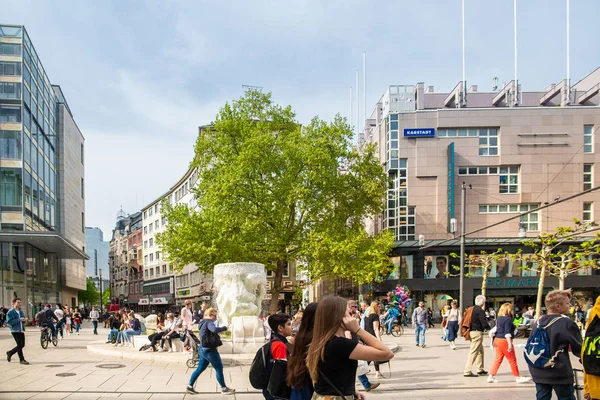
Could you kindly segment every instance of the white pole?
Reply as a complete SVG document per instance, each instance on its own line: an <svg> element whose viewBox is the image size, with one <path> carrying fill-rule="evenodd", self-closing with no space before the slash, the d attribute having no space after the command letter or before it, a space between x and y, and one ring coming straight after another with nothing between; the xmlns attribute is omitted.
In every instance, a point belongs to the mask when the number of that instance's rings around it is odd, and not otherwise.
<svg viewBox="0 0 600 400"><path fill-rule="evenodd" d="M515 84L518 85L518 72L517 68L518 64L517 53L517 0L514 0L514 76Z"/></svg>
<svg viewBox="0 0 600 400"><path fill-rule="evenodd" d="M465 75L466 77L465 68L465 0L462 0L462 87L463 96L462 99L462 104L460 105L464 104L466 92L466 80Z"/></svg>
<svg viewBox="0 0 600 400"><path fill-rule="evenodd" d="M355 107L356 115L356 125L355 127L356 139L358 142L359 132L360 117L359 114L359 98L360 100L359 93L359 72L357 69L355 73L356 103L356 109Z"/></svg>
<svg viewBox="0 0 600 400"><path fill-rule="evenodd" d="M354 121L353 116L353 89L351 85L349 89L350 95L350 112L349 123L351 127L352 131L354 131L353 126Z"/></svg>
<svg viewBox="0 0 600 400"><path fill-rule="evenodd" d="M567 62L567 83L566 81L567 86L566 90L567 94L567 103L570 103L570 0L567 0L566 5L567 3L567 11L566 16L567 20L566 27L566 38L567 44L566 42Z"/></svg>
<svg viewBox="0 0 600 400"><path fill-rule="evenodd" d="M366 127L367 114L366 92L366 52L363 52L363 108L364 113L363 117L365 122L363 127ZM365 135L366 133L366 128L365 129Z"/></svg>

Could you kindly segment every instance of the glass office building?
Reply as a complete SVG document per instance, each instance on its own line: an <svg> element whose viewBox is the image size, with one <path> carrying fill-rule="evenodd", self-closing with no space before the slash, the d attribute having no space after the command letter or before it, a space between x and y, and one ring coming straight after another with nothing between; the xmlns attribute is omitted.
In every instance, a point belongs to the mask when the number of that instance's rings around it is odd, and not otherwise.
<svg viewBox="0 0 600 400"><path fill-rule="evenodd" d="M59 258L82 258L83 253L61 234L57 214L59 198L57 158L58 116L59 105L66 102L58 98L24 27L0 25L0 241L1 291L0 304L7 306L15 295L27 303L26 313L34 312L40 302L59 302L61 295L61 275Z"/></svg>

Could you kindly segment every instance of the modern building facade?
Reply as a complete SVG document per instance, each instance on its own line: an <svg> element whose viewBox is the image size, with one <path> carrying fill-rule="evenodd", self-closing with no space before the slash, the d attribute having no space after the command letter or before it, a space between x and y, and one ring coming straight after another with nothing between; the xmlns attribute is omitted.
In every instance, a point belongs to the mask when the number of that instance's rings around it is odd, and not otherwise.
<svg viewBox="0 0 600 400"><path fill-rule="evenodd" d="M423 84L390 86L380 98L359 139L359 147L369 142L376 143L379 158L390 178L390 182L385 213L368 222L367 227L372 233L387 228L395 233L396 243L392 260L398 268L383 284L372 286L375 295L384 293L400 283L405 284L419 297L425 298L436 309L445 303L443 295L458 298L459 278L452 265L459 265L459 259L451 257L451 253L458 253L462 183L466 188L466 253L475 257L482 251L492 252L500 248L514 255L520 248L526 253L521 237L536 237L542 232L553 232L557 226L568 226L574 218L592 222L600 207L600 193L594 191L564 202L557 201L598 186L596 171L600 159L598 144L600 121L600 68L573 85L564 80L539 92L522 92L519 84L513 81L490 92L480 92L475 85L467 90L462 81L449 93L438 93ZM522 268L531 264L526 255L495 262L489 282L490 306L509 300L522 306L533 302L537 285L536 272ZM577 297L596 297L600 284L599 270L583 269L566 280L567 287L575 288ZM471 270L470 278L465 280L465 299L469 305L481 286L481 274ZM495 225L508 217L521 215L514 221ZM556 286L556 280L550 278L547 287ZM537 207L557 203L538 212ZM481 227L486 229L470 234Z"/></svg>
<svg viewBox="0 0 600 400"><path fill-rule="evenodd" d="M86 275L94 281L99 290L103 290L109 288L110 283L109 276L109 259L110 243L103 240L103 234L102 230L96 227L85 227L86 243L86 252L89 258L86 262Z"/></svg>
<svg viewBox="0 0 600 400"><path fill-rule="evenodd" d="M77 291L85 288L85 244L84 221L85 217L84 178L84 139L75 122L59 86L52 85L24 26L0 25L0 217L1 303L8 305L15 295L24 301L26 315L31 316L42 302L62 302L71 306L77 306Z"/></svg>

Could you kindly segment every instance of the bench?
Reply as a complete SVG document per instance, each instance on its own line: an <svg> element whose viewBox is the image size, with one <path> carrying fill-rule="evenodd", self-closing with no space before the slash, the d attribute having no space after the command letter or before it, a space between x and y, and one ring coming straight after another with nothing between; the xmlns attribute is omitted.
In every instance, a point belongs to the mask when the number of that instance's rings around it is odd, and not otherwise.
<svg viewBox="0 0 600 400"><path fill-rule="evenodd" d="M136 350L147 344L150 344L150 341L148 339L148 335L132 335L134 347ZM184 352L183 346L183 342L178 338L172 338L172 342L175 352ZM165 349L169 351L169 342L165 340Z"/></svg>

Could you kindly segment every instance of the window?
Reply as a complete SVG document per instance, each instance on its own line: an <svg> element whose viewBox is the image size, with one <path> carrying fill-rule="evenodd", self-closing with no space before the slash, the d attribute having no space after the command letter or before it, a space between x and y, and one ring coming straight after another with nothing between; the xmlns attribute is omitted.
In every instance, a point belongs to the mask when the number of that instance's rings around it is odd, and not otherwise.
<svg viewBox="0 0 600 400"><path fill-rule="evenodd" d="M21 64L16 62L12 62L4 61L5 62L0 62L0 75L11 76L20 76L21 74Z"/></svg>
<svg viewBox="0 0 600 400"><path fill-rule="evenodd" d="M80 158L81 164L84 164L84 146L83 142L80 146Z"/></svg>
<svg viewBox="0 0 600 400"><path fill-rule="evenodd" d="M81 196L83 200L84 196L84 191L85 193L84 186L84 178L81 178Z"/></svg>
<svg viewBox="0 0 600 400"><path fill-rule="evenodd" d="M518 179L519 167L515 166L509 167L500 167L499 186L499 193L504 194L511 194L518 193Z"/></svg>
<svg viewBox="0 0 600 400"><path fill-rule="evenodd" d="M147 279L148 275L148 270L145 270L144 273L144 274Z"/></svg>
<svg viewBox="0 0 600 400"><path fill-rule="evenodd" d="M21 56L21 46L20 44L0 43L0 55L15 56Z"/></svg>
<svg viewBox="0 0 600 400"><path fill-rule="evenodd" d="M153 210L151 207L148 211L148 216L152 216L153 214Z"/></svg>
<svg viewBox="0 0 600 400"><path fill-rule="evenodd" d="M21 83L13 82L0 82L0 99L21 99Z"/></svg>
<svg viewBox="0 0 600 400"><path fill-rule="evenodd" d="M155 229L158 229L159 227L159 220L156 220L155 223Z"/></svg>
<svg viewBox="0 0 600 400"><path fill-rule="evenodd" d="M149 261L151 264L154 260L154 255L155 254L151 253L149 255Z"/></svg>
<svg viewBox="0 0 600 400"><path fill-rule="evenodd" d="M148 257L146 254L144 257L144 265L147 265L148 263Z"/></svg>
<svg viewBox="0 0 600 400"><path fill-rule="evenodd" d="M81 224L82 232L86 233L85 232L85 214L83 211L81 214ZM48 204L46 204L47 214L48 214L49 209ZM48 199L48 196L45 197Z"/></svg>
<svg viewBox="0 0 600 400"><path fill-rule="evenodd" d="M147 211L144 211L143 216L144 219L148 218L147 217Z"/></svg>
<svg viewBox="0 0 600 400"><path fill-rule="evenodd" d="M584 164L583 173L583 190L587 190L592 188L593 184L593 164Z"/></svg>
<svg viewBox="0 0 600 400"><path fill-rule="evenodd" d="M148 241L146 241L148 240L144 241L144 249L147 249Z"/></svg>
<svg viewBox="0 0 600 400"><path fill-rule="evenodd" d="M166 223L166 218L164 217L163 216L161 220L161 224L163 227Z"/></svg>
<svg viewBox="0 0 600 400"><path fill-rule="evenodd" d="M508 168L509 172L511 167L507 166L468 166L470 167L462 166L458 166L458 175L499 175L501 168ZM512 166L518 171L518 166Z"/></svg>
<svg viewBox="0 0 600 400"><path fill-rule="evenodd" d="M167 267L168 266L164 265L162 267L162 273L165 274L167 273Z"/></svg>
<svg viewBox="0 0 600 400"><path fill-rule="evenodd" d="M169 265L169 272L173 272L173 265Z"/></svg>
<svg viewBox="0 0 600 400"><path fill-rule="evenodd" d="M593 143L593 125L584 125L584 143L583 150L584 148L584 153L592 153L594 152Z"/></svg>
<svg viewBox="0 0 600 400"><path fill-rule="evenodd" d="M160 273L160 268L158 265L156 268L156 275L158 276Z"/></svg>
<svg viewBox="0 0 600 400"><path fill-rule="evenodd" d="M149 232L153 232L153 225L151 222L148 226Z"/></svg>
<svg viewBox="0 0 600 400"><path fill-rule="evenodd" d="M0 133L0 159L21 159L21 131L6 131L2 130Z"/></svg>
<svg viewBox="0 0 600 400"><path fill-rule="evenodd" d="M160 260L160 252L157 251L155 254L155 256L156 260Z"/></svg>
<svg viewBox="0 0 600 400"><path fill-rule="evenodd" d="M147 226L145 226L144 229L144 234L147 234Z"/></svg>
<svg viewBox="0 0 600 400"><path fill-rule="evenodd" d="M157 213L158 213L159 208L159 204L155 204L154 208L154 212Z"/></svg>
<svg viewBox="0 0 600 400"><path fill-rule="evenodd" d="M22 170L15 168L2 168L0 171L0 205L3 208L21 207L22 203Z"/></svg>
<svg viewBox="0 0 600 400"><path fill-rule="evenodd" d="M150 275L151 277L154 276L154 269L151 268L150 271Z"/></svg>
<svg viewBox="0 0 600 400"><path fill-rule="evenodd" d="M492 204L488 205L479 205L479 214L496 214L509 213L516 214L536 210L539 206L539 204ZM539 210L525 215L522 215L520 219L521 224L525 226L528 231L539 231Z"/></svg>
<svg viewBox="0 0 600 400"><path fill-rule="evenodd" d="M593 220L593 203L591 202L584 202L583 205L583 221L586 222L592 222Z"/></svg>
<svg viewBox="0 0 600 400"><path fill-rule="evenodd" d="M152 247L153 245L153 238L150 238L149 241L149 246Z"/></svg>
<svg viewBox="0 0 600 400"><path fill-rule="evenodd" d="M2 105L0 108L0 122L9 123L21 123L21 106L12 106Z"/></svg>

